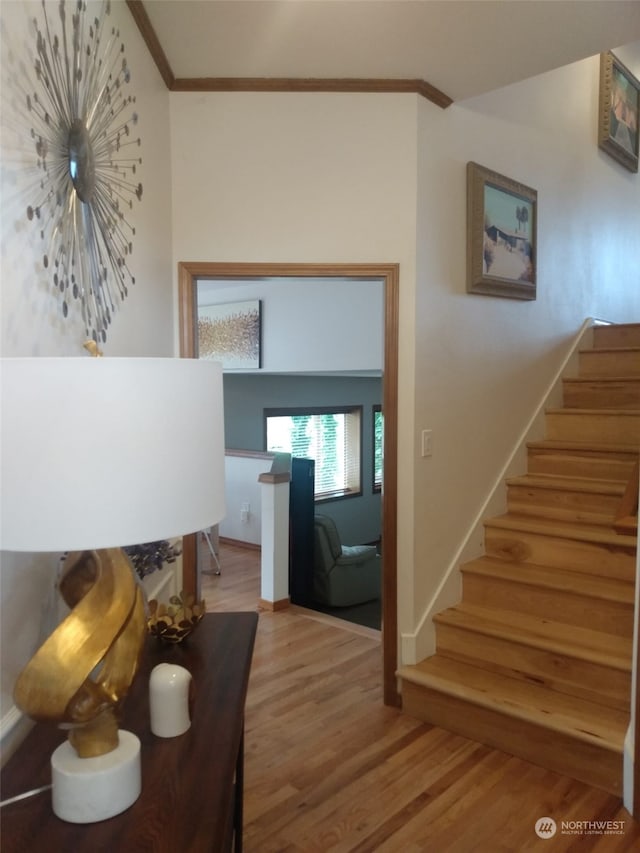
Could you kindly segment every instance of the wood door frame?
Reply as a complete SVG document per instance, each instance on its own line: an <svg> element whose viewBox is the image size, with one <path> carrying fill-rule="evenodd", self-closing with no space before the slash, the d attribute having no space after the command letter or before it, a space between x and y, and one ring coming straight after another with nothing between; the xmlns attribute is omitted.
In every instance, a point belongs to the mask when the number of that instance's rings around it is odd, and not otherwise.
<svg viewBox="0 0 640 853"><path fill-rule="evenodd" d="M255 263L194 262L178 262L180 357L195 357L195 334L197 314L196 282L202 278L240 279L272 277L380 279L384 283L384 357L383 376L384 448L384 470L382 500L383 584L382 619L383 690L385 705L401 706L396 677L398 650L397 623L397 503L398 387L399 287L399 264ZM197 585L196 564L196 534L184 538L183 563L183 582L186 590L195 590Z"/></svg>

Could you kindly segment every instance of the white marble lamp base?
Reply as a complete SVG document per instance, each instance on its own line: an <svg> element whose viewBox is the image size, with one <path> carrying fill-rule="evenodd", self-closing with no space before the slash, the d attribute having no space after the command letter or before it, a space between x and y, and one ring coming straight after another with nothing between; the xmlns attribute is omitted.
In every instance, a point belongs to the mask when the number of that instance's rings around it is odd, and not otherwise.
<svg viewBox="0 0 640 853"><path fill-rule="evenodd" d="M130 732L119 730L119 747L105 755L89 758L80 758L68 741L59 746L51 756L52 778L52 804L54 813L63 820L73 823L91 823L107 819L124 811L136 801L141 791L140 740Z"/></svg>

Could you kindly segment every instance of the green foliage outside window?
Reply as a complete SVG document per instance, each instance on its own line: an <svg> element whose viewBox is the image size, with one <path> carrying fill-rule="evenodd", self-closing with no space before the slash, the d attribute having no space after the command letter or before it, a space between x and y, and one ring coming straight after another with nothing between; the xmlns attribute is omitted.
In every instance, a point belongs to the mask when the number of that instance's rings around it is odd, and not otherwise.
<svg viewBox="0 0 640 853"><path fill-rule="evenodd" d="M315 498L330 498L361 493L360 474L361 461L360 452L361 407L340 410L299 410L290 414L283 410L265 410L266 432L266 449L271 452L286 452L295 457L312 458L315 462Z"/></svg>
<svg viewBox="0 0 640 853"><path fill-rule="evenodd" d="M382 486L384 459L384 422L382 412L379 407L375 407L373 413L374 440L373 442L374 454L373 477L373 485L375 491L380 490Z"/></svg>

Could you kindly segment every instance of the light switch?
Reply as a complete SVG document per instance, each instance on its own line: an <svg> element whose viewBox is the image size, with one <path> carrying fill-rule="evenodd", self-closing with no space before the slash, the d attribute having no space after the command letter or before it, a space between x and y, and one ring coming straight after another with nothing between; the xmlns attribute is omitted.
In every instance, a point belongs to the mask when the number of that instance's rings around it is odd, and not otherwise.
<svg viewBox="0 0 640 853"><path fill-rule="evenodd" d="M422 430L422 438L421 453L422 457L428 457L432 456L433 449L432 446L432 430Z"/></svg>

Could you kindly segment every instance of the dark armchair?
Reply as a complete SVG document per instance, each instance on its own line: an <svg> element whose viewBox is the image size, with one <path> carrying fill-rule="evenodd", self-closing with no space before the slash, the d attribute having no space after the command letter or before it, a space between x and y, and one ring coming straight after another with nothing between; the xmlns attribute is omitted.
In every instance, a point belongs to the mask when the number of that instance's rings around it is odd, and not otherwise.
<svg viewBox="0 0 640 853"><path fill-rule="evenodd" d="M380 598L381 586L381 561L374 545L342 546L334 519L324 515L316 515L314 523L314 598L320 603L335 607L351 606Z"/></svg>

